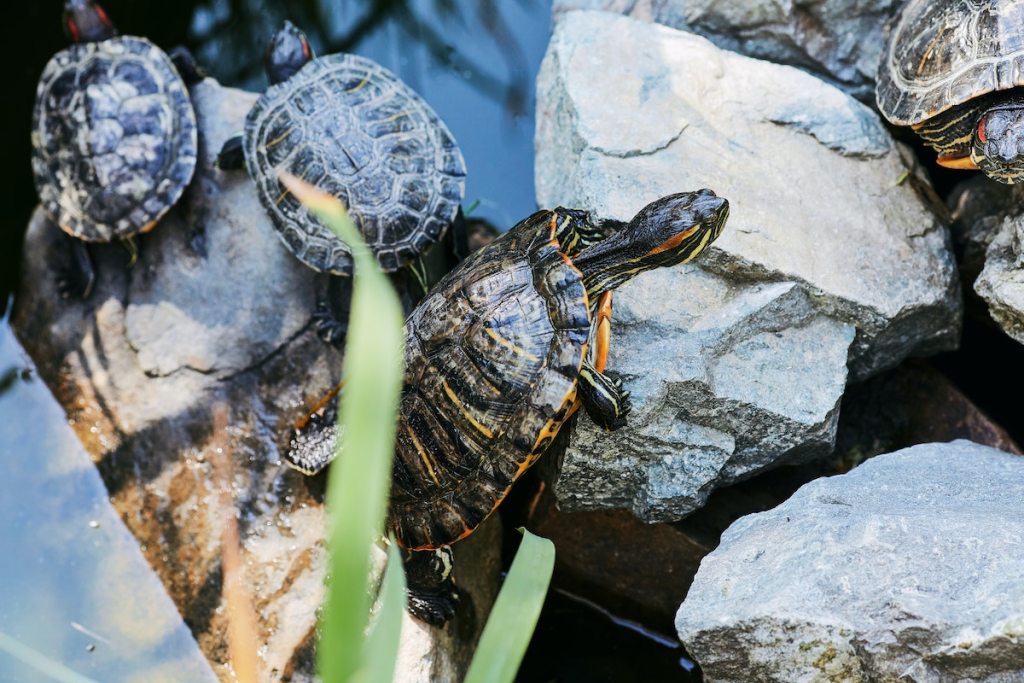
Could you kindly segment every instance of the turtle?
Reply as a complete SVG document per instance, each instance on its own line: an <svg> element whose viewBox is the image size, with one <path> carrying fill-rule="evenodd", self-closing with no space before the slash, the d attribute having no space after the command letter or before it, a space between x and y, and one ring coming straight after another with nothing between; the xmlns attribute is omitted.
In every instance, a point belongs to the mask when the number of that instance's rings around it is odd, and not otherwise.
<svg viewBox="0 0 1024 683"><path fill-rule="evenodd" d="M690 261L720 235L729 214L729 201L707 189L665 196L647 205L622 229L607 237L582 209L540 210L471 255L438 282L405 320L405 376L397 426L387 530L405 551L412 614L429 623L440 624L452 616L459 594L452 581L450 545L466 537L499 506L515 481L543 454L566 421L581 406L596 424L611 431L624 425L632 404L620 378L604 371L610 344L611 291L645 270ZM288 464L309 475L319 472L333 458L336 432L329 403L312 426L305 417L286 457Z"/></svg>
<svg viewBox="0 0 1024 683"><path fill-rule="evenodd" d="M1020 89L1024 84L1024 0L961 0L945 2L930 0L909 0L894 20L880 67L876 91L878 109L892 124L911 127L939 155L938 164L954 169L980 169L992 179L1011 185L1024 179L1024 92Z"/></svg>
<svg viewBox="0 0 1024 683"><path fill-rule="evenodd" d="M178 50L172 57L144 37L120 36L101 6L92 0L67 0L64 6L64 26L73 43L53 56L44 68L38 84L32 119L32 169L42 208L52 222L74 238L72 268L60 277L61 294L88 296L96 276L84 244L124 239L149 231L180 198L190 182L196 166L198 137L196 119L187 86L201 77L186 50Z"/></svg>
<svg viewBox="0 0 1024 683"><path fill-rule="evenodd" d="M466 170L464 159L452 133L424 99L388 70L367 57L345 53L315 57L305 34L288 21L273 37L267 52L266 69L270 86L247 115L244 132L226 141L218 158L222 169L246 168L256 184L260 198L285 246L305 265L328 276L319 289L316 317L318 332L325 341L341 344L345 327L332 313L324 297L330 275L349 276L354 265L349 247L282 186L277 173L288 172L341 199L384 272L393 273L412 264L439 240L459 213L464 191Z"/></svg>

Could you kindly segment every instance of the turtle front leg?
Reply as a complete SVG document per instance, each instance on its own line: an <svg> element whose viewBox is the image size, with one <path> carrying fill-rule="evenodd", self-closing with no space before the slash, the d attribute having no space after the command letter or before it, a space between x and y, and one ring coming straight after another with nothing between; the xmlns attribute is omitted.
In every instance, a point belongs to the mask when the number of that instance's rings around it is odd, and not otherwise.
<svg viewBox="0 0 1024 683"><path fill-rule="evenodd" d="M414 551L405 551L403 563L407 579L408 609L411 614L418 619L435 626L441 626L454 615L460 598L460 593L454 582L452 574L453 564L453 556L450 546L442 546L434 550Z"/></svg>
<svg viewBox="0 0 1024 683"><path fill-rule="evenodd" d="M194 57L186 47L182 46L178 46L170 51L169 56L172 62L187 86L190 87L199 82L205 78L205 73L198 65Z"/></svg>
<svg viewBox="0 0 1024 683"><path fill-rule="evenodd" d="M621 379L610 376L597 370L589 359L584 359L579 376L578 391L582 404L587 413L596 424L608 430L617 430L626 424L626 417L631 410L630 393L624 389Z"/></svg>
<svg viewBox="0 0 1024 683"><path fill-rule="evenodd" d="M243 145L244 135L240 133L226 140L217 156L216 167L222 170L239 170L243 168L245 162Z"/></svg>
<svg viewBox="0 0 1024 683"><path fill-rule="evenodd" d="M81 240L64 235L69 253L68 263L59 268L57 275L57 289L63 299L75 298L88 299L95 284L96 273L87 244Z"/></svg>

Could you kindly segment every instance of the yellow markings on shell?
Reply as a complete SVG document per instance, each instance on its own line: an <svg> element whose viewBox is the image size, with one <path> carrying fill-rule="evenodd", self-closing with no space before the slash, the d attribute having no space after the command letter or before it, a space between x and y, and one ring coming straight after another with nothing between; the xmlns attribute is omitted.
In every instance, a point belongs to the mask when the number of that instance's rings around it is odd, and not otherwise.
<svg viewBox="0 0 1024 683"><path fill-rule="evenodd" d="M438 501L439 504L445 507L459 520L463 527L463 530L456 540L460 540L472 533L473 529L469 527L462 515L450 504L444 501Z"/></svg>
<svg viewBox="0 0 1024 683"><path fill-rule="evenodd" d="M493 432L475 417L458 398L445 379L441 379L442 386L448 397L452 402L462 413L473 426L488 439L493 439Z"/></svg>
<svg viewBox="0 0 1024 683"><path fill-rule="evenodd" d="M395 114L384 119L379 121L379 123L387 123L398 119L402 117L408 116L408 112L403 111Z"/></svg>
<svg viewBox="0 0 1024 683"><path fill-rule="evenodd" d="M290 190L286 187L275 200L275 206L280 205L282 201L286 198L289 193L290 195Z"/></svg>
<svg viewBox="0 0 1024 683"><path fill-rule="evenodd" d="M408 425L404 425L405 430L411 440L431 478L436 485L440 486L441 482L437 476L434 468L432 465L432 459L412 430Z"/></svg>
<svg viewBox="0 0 1024 683"><path fill-rule="evenodd" d="M496 333L493 329L485 326L484 329L487 334L499 344L509 349L515 353L522 356L527 359L535 362L539 361L539 357L520 347Z"/></svg>
<svg viewBox="0 0 1024 683"><path fill-rule="evenodd" d="M916 74L920 76L927 65L928 60L930 59L935 50L935 41L929 44L928 48L919 61Z"/></svg>
<svg viewBox="0 0 1024 683"><path fill-rule="evenodd" d="M268 142L264 145L264 149L269 149L279 144L289 137L294 130L290 128L283 133L275 139Z"/></svg>
<svg viewBox="0 0 1024 683"><path fill-rule="evenodd" d="M356 92L366 85L369 81L369 76L363 78L361 82L352 88L346 91L346 93L352 93Z"/></svg>
<svg viewBox="0 0 1024 683"><path fill-rule="evenodd" d="M567 395L558 413L565 412L561 419L553 419L548 421L540 432L531 450L524 461L520 464L512 478L514 482L531 467L543 453L537 451L546 440L553 440L557 435L564 424L580 405L577 401L578 387L574 384L573 388Z"/></svg>

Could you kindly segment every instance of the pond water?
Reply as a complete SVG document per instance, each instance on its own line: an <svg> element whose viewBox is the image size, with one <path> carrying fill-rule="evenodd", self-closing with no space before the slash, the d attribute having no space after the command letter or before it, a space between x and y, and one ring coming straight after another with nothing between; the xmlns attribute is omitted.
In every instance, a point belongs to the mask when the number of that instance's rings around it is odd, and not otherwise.
<svg viewBox="0 0 1024 683"><path fill-rule="evenodd" d="M550 0L377 0L371 3L336 0L181 0L171 3L142 3L131 0L106 0L103 5L122 33L147 36L166 49L182 43L191 49L202 67L223 83L260 92L266 85L261 68L265 41L286 17L305 30L318 54L351 51L373 58L398 74L434 107L460 142L468 167L466 206L476 205L473 213L504 230L535 209L533 178L533 81L550 34ZM104 680L203 680L193 644L172 610L153 621L162 628L136 629L134 605L170 606L131 539L106 502L102 484L45 387L31 377L30 366L4 320L0 324L0 453L6 473L0 484L0 509L8 523L0 540L0 581L6 596L0 604L0 639L5 634L86 676ZM524 667L524 680L591 680L599 668L611 681L646 670L648 680L672 679L690 666L679 649L625 628L583 604L559 598L550 603ZM0 137L8 163L0 169L9 196L0 243L0 302L16 290L23 231L36 200L30 169L29 123L36 82L49 56L65 45L58 1L25 5L28 22L5 47L10 51L7 106L0 112L8 135ZM0 646L0 681L58 680L21 665ZM155 594L154 598L128 600L124 592L129 587ZM586 659L596 641L613 656ZM109 557L120 560L112 576L107 574Z"/></svg>
<svg viewBox="0 0 1024 683"><path fill-rule="evenodd" d="M108 502L106 489L97 471L66 421L61 408L39 380L4 321L0 336L0 456L4 471L0 492L0 519L5 520L0 544L0 683L58 680L79 683L88 681L163 682L216 680L175 607L141 553L137 543Z"/></svg>

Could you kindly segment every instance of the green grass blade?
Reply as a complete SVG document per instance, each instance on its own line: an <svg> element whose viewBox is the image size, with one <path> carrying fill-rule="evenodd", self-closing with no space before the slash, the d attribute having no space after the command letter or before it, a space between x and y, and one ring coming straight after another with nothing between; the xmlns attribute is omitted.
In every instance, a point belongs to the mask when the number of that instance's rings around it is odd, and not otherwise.
<svg viewBox="0 0 1024 683"><path fill-rule="evenodd" d="M94 679L88 678L74 671L4 633L0 632L0 651L5 652L53 680L62 683L98 683Z"/></svg>
<svg viewBox="0 0 1024 683"><path fill-rule="evenodd" d="M511 683L514 679L535 627L545 598L553 570L555 554L554 545L548 540L534 535L523 529L524 538L518 550L483 631L464 683Z"/></svg>
<svg viewBox="0 0 1024 683"><path fill-rule="evenodd" d="M365 644L364 653L364 670L361 679L371 683L391 683L393 680L404 612L406 608L406 582L401 554L393 541L389 548L387 569L382 582L379 613Z"/></svg>
<svg viewBox="0 0 1024 683"><path fill-rule="evenodd" d="M363 642L369 618L370 602L368 587L371 545L381 537L391 476L395 425L402 380L403 313L398 297L338 200L293 177L282 175L282 183L350 246L356 265L344 367L344 398L340 401L339 420L341 427L338 456L330 472L327 493L329 520L328 548L330 553L328 591L321 620L321 636L318 648L318 668L324 683L348 683L363 667Z"/></svg>

